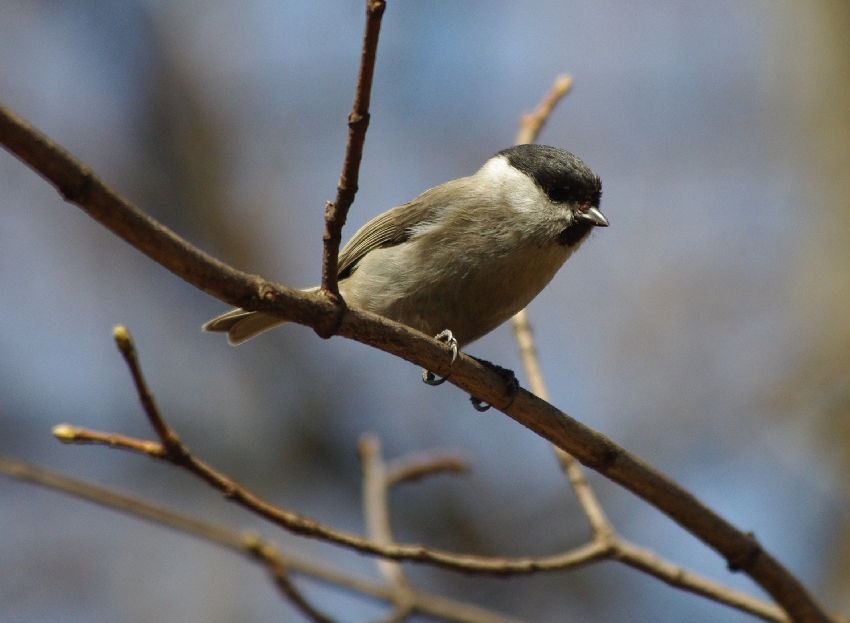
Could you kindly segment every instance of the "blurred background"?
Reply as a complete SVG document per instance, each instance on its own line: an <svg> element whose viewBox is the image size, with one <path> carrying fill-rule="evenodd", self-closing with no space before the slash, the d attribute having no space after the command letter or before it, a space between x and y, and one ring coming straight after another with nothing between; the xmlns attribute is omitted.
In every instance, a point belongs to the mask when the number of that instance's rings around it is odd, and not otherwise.
<svg viewBox="0 0 850 623"><path fill-rule="evenodd" d="M512 144L520 112L533 108L558 73L572 73L576 87L552 117L540 141L573 151L602 177L609 229L596 233L529 308L553 403L670 475L742 529L753 532L830 607L850 613L850 8L843 0L686 2L679 0L564 2L390 0L383 24L360 187L343 239L373 216L439 183L474 172L490 155ZM97 225L7 152L0 161L0 451L236 527L258 529L287 549L375 578L372 560L279 532L252 519L185 474L134 455L98 448L61 446L49 432L59 422L150 437L127 372L110 338L112 325L124 323L133 331L150 385L169 421L198 455L274 502L343 529L363 532L357 439L368 430L381 437L388 457L434 448L459 449L475 466L470 475L403 486L391 497L396 538L481 555L547 554L583 543L589 531L547 444L498 412L475 413L459 389L425 387L416 367L345 339L322 340L303 326L284 326L236 349L198 327L227 306L193 289ZM116 189L193 243L240 268L300 288L319 282L323 204L336 194L365 14L362 1L0 0L0 99L87 163ZM258 569L215 547L21 482L0 477L0 621L254 621L299 619ZM578 572L497 581L407 566L413 584L533 621L748 621L752 619L609 562ZM590 479L621 534L700 573L760 594L746 578L730 575L717 555L630 494L591 473ZM347 623L376 619L388 611L379 605L304 581L299 584L323 610ZM506 325L467 349L472 354L521 371L510 328Z"/></svg>

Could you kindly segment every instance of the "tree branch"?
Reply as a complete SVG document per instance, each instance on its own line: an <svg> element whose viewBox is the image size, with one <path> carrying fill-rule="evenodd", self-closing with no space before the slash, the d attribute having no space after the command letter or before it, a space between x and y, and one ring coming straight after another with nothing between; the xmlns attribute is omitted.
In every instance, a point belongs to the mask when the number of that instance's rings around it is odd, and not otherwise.
<svg viewBox="0 0 850 623"><path fill-rule="evenodd" d="M182 457L172 456L157 442L75 427L68 424L63 424L54 428L54 435L61 441L68 444L101 445L131 451L169 462L189 471L218 490L228 499L286 530L298 535L320 539L367 554L394 560L420 562L465 572L504 576L539 572L568 570L602 558L606 555L606 546L594 543L559 554L541 557L504 558L459 554L433 549L420 545L384 544L326 526L314 520L273 505L195 457L187 449Z"/></svg>
<svg viewBox="0 0 850 623"><path fill-rule="evenodd" d="M556 77L552 87L538 105L534 111L523 114L520 121L520 127L515 141L516 145L534 143L553 110L564 96L571 90L573 81L571 76L563 74Z"/></svg>
<svg viewBox="0 0 850 623"><path fill-rule="evenodd" d="M56 491L165 527L176 530L235 552L266 567L275 580L278 568L283 568L313 579L351 592L391 603L393 598L392 590L386 586L343 573L326 565L288 554L284 557L275 547L255 534L244 534L223 526L205 521L97 486L12 458L0 457L0 473ZM473 605L438 596L424 591L413 590L413 606L418 612L460 623L520 623L524 622Z"/></svg>
<svg viewBox="0 0 850 623"><path fill-rule="evenodd" d="M488 403L590 467L647 501L723 556L732 570L743 570L770 594L797 623L825 623L829 619L801 582L761 547L752 535L739 530L677 484L610 440L521 388L514 399L501 376L462 353L452 365L450 383ZM316 329L339 317L338 309L328 298L281 286L234 269L204 253L119 196L83 164L0 105L0 143L59 189L60 193L114 233L192 285L232 305L278 316ZM345 309L337 333L402 358L441 376L448 376L451 358L448 346L400 324L360 310ZM399 558L419 560L424 554L416 548L392 552ZM545 560L546 565L569 565L563 560ZM438 555L432 562L439 565L446 560ZM581 559L584 552L575 552Z"/></svg>
<svg viewBox="0 0 850 623"><path fill-rule="evenodd" d="M571 558L570 569L606 559L619 561L656 577L672 586L709 598L770 621L785 623L789 620L781 610L772 605L687 571L625 541L610 531L595 533L592 542L565 555L570 556L583 550L581 559ZM57 426L53 433L64 442L102 444L130 450L171 462L203 477L198 471L201 465L206 472L215 471L196 460L165 421L145 384L129 331L119 326L115 332L118 346L127 360L143 406L152 425L163 438L171 440L174 445L170 451L162 444L114 434L79 429L66 425ZM388 489L393 482L381 455L379 442L375 436L366 435L360 445L364 476L364 509L373 549L393 545L387 501ZM391 560L378 561L378 567L389 583L394 610L384 623L402 622L415 611L415 589L408 583L398 562ZM255 539L249 539L253 553L264 557L279 589L312 619L323 622L323 615L312 608L289 580L284 565L274 551ZM256 497L219 473L218 478L229 481L229 485L222 489L226 496L256 513L268 518L251 505L244 502L245 496ZM406 474L405 462L418 467L412 471L420 473L437 473L427 466L441 467L444 462L437 454L434 459L402 460L396 471ZM321 528L319 532L307 535L345 545L338 540L342 533L312 522ZM445 564L454 570L493 572L469 567L470 556ZM272 511L299 517L265 503ZM441 553L418 546L413 546L426 550L433 557ZM491 563L505 563L504 559L490 558ZM521 572L540 570L525 565ZM283 522L282 527L292 530L290 525ZM336 540L329 538L328 534L336 534ZM302 522L311 522L301 517Z"/></svg>
<svg viewBox="0 0 850 623"><path fill-rule="evenodd" d="M387 545L393 544L388 502L389 482L385 463L381 454L380 441L375 435L364 435L359 442L363 476L363 505L368 535L373 541ZM377 560L377 567L393 591L394 611L391 616L391 621L400 623L412 614L413 598L412 589L399 562L387 560Z"/></svg>
<svg viewBox="0 0 850 623"><path fill-rule="evenodd" d="M468 461L462 456L454 453L428 451L398 458L389 462L386 466L386 478L389 487L400 483L418 480L428 476L444 473L460 474L469 471Z"/></svg>

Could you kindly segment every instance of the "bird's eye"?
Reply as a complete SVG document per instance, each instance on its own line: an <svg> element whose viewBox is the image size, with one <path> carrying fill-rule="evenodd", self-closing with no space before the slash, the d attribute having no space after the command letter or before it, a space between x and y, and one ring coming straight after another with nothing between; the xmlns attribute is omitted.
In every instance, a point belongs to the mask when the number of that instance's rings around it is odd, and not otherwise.
<svg viewBox="0 0 850 623"><path fill-rule="evenodd" d="M555 203L566 203L570 198L570 194L567 188L560 186L552 186L546 189L546 193L550 200Z"/></svg>

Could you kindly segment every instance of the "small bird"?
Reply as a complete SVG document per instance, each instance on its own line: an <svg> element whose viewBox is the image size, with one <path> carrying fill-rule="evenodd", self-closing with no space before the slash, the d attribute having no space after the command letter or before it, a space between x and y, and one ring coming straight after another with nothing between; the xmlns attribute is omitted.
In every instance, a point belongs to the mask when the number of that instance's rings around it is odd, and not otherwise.
<svg viewBox="0 0 850 623"><path fill-rule="evenodd" d="M596 227L608 227L608 221L600 211L601 181L578 157L558 148L528 143L506 149L489 159L475 174L441 184L376 217L359 229L340 252L338 266L339 291L350 307L367 310L430 335L440 334L456 350L492 331L524 307L548 284L558 270ZM203 331L226 332L230 343L237 344L287 321L257 312L235 309L204 324Z"/></svg>

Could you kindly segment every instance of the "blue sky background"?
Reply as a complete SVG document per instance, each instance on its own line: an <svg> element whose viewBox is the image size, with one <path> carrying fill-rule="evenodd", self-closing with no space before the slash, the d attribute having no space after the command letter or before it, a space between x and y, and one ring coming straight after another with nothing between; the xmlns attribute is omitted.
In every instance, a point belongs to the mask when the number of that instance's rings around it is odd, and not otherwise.
<svg viewBox="0 0 850 623"><path fill-rule="evenodd" d="M844 421L848 381L845 341L847 196L823 162L819 139L846 149L844 127L826 127L841 93L824 3L547 2L391 0L384 19L360 187L343 238L375 215L449 179L473 173L489 156L512 143L520 113L534 106L559 72L574 75L575 88L553 116L540 141L577 153L603 179L603 209L612 227L595 234L529 308L553 403L666 472L741 528L751 531L830 606L850 611L850 596L840 581L849 505L842 448L826 414ZM0 451L239 527L255 527L289 548L374 577L374 564L365 558L277 532L237 510L180 472L121 452L58 445L49 429L62 422L150 437L111 334L112 325L125 323L134 334L151 387L168 419L197 454L273 501L343 529L362 531L356 439L367 430L378 434L389 457L430 448L460 448L475 465L470 475L405 486L393 496L394 531L400 540L492 555L547 554L581 543L588 530L547 444L499 413L476 414L456 387L426 388L414 366L344 339L321 340L304 327L286 326L236 349L198 327L226 307L185 284L102 229L6 152L0 163ZM362 34L362 2L33 1L0 0L0 99L90 165L114 187L192 242L237 266L296 287L319 281L323 205L336 194ZM0 621L242 621L297 618L259 571L216 548L5 478L0 483ZM576 573L497 581L410 567L414 584L534 621L749 621L745 617L609 562ZM729 574L718 556L633 496L590 474L606 510L621 534L691 569L759 594L747 579ZM342 622L376 619L385 611L370 602L304 583L307 593ZM507 325L467 349L471 354L521 370Z"/></svg>

